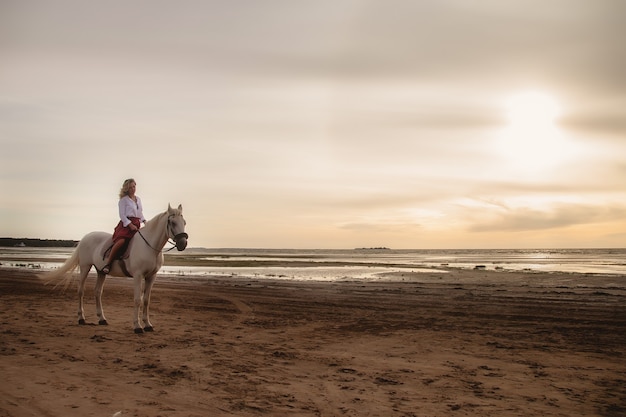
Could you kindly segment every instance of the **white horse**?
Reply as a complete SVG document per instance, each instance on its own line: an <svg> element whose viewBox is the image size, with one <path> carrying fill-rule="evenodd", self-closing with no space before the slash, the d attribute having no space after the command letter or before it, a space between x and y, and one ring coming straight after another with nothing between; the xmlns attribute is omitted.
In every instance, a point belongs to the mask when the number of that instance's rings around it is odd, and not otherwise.
<svg viewBox="0 0 626 417"><path fill-rule="evenodd" d="M167 211L157 215L138 231L130 241L128 248L128 258L122 261L116 259L111 266L110 274L114 276L132 276L134 280L134 307L133 324L135 333L149 332L155 330L149 319L149 307L151 290L157 274L163 263L163 255L162 250L169 238L173 240L178 251L182 251L186 248L188 235L184 232L186 223L183 217L181 204L175 210L169 204ZM69 259L58 269L45 275L51 281L59 280L66 288L74 279L76 275L71 273L78 265L80 272L80 277L78 289L79 306L78 311L78 320L81 325L86 324L83 307L83 298L86 280L92 266L96 267L97 277L95 288L96 308L100 326L108 324L103 312L101 298L106 274L101 271L106 263L106 253L112 245L112 234L104 232L91 232L83 237ZM139 314L143 302L143 326L140 325Z"/></svg>

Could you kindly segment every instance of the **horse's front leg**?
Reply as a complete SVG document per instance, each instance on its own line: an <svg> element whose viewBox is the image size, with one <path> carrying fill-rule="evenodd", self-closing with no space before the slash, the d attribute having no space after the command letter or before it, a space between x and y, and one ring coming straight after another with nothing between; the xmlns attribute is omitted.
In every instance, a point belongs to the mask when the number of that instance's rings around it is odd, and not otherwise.
<svg viewBox="0 0 626 417"><path fill-rule="evenodd" d="M142 289L143 279L144 279L143 274L138 274L134 276L134 304L133 325L135 333L143 333L143 329L140 325L139 315L139 311L141 307L143 299L143 293Z"/></svg>
<svg viewBox="0 0 626 417"><path fill-rule="evenodd" d="M143 315L144 331L148 332L152 332L154 329L149 319L149 307L152 287L154 283L156 278L156 274L154 274L145 278L145 284L143 298Z"/></svg>
<svg viewBox="0 0 626 417"><path fill-rule="evenodd" d="M102 301L101 301L103 290L104 282L106 278L106 274L98 272L96 284L95 289L95 298L97 315L99 320L99 325L109 325L104 315L102 307Z"/></svg>

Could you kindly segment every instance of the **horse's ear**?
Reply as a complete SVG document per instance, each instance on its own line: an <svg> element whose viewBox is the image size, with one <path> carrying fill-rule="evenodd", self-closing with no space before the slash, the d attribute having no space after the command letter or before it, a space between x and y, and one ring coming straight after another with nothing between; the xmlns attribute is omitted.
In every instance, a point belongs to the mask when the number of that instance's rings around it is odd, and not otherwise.
<svg viewBox="0 0 626 417"><path fill-rule="evenodd" d="M173 209L172 210L171 205L172 204L168 203L168 213L172 213Z"/></svg>
<svg viewBox="0 0 626 417"><path fill-rule="evenodd" d="M179 204L178 209L181 214L182 214L182 204Z"/></svg>

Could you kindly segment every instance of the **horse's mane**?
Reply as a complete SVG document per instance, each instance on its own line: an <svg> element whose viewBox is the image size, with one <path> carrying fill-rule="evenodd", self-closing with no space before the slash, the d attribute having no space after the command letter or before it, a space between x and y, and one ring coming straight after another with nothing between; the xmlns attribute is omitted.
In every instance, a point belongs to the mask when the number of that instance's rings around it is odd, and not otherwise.
<svg viewBox="0 0 626 417"><path fill-rule="evenodd" d="M170 209L173 213L170 214L177 215L182 215L181 210L180 210L176 208L171 208L170 206L169 210L167 210L154 216L153 218L148 221L147 222L146 226L154 222L159 220L165 216L168 216L170 213Z"/></svg>
<svg viewBox="0 0 626 417"><path fill-rule="evenodd" d="M151 219L147 222L148 224L154 221L159 219L168 213L167 212L167 211L160 213L156 215Z"/></svg>

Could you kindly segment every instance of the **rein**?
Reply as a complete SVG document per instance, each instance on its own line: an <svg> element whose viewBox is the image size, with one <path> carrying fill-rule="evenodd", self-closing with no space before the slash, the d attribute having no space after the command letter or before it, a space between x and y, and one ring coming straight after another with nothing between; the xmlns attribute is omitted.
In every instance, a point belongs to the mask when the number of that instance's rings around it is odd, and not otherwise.
<svg viewBox="0 0 626 417"><path fill-rule="evenodd" d="M146 239L143 235L139 229L137 232L144 241L148 246L149 247L156 252L168 252L174 249L176 244L175 242L170 241L170 239L168 236L168 243L172 244L174 245L170 248L166 250L159 250L153 247Z"/></svg>
<svg viewBox="0 0 626 417"><path fill-rule="evenodd" d="M158 253L161 252L168 252L176 248L176 241L183 237L188 238L188 234L184 232L176 235L172 238L170 235L170 231L171 223L168 217L168 242L173 245L173 246L166 250L160 250L153 247L142 234L140 229L137 230L137 232L147 245L153 250Z"/></svg>

